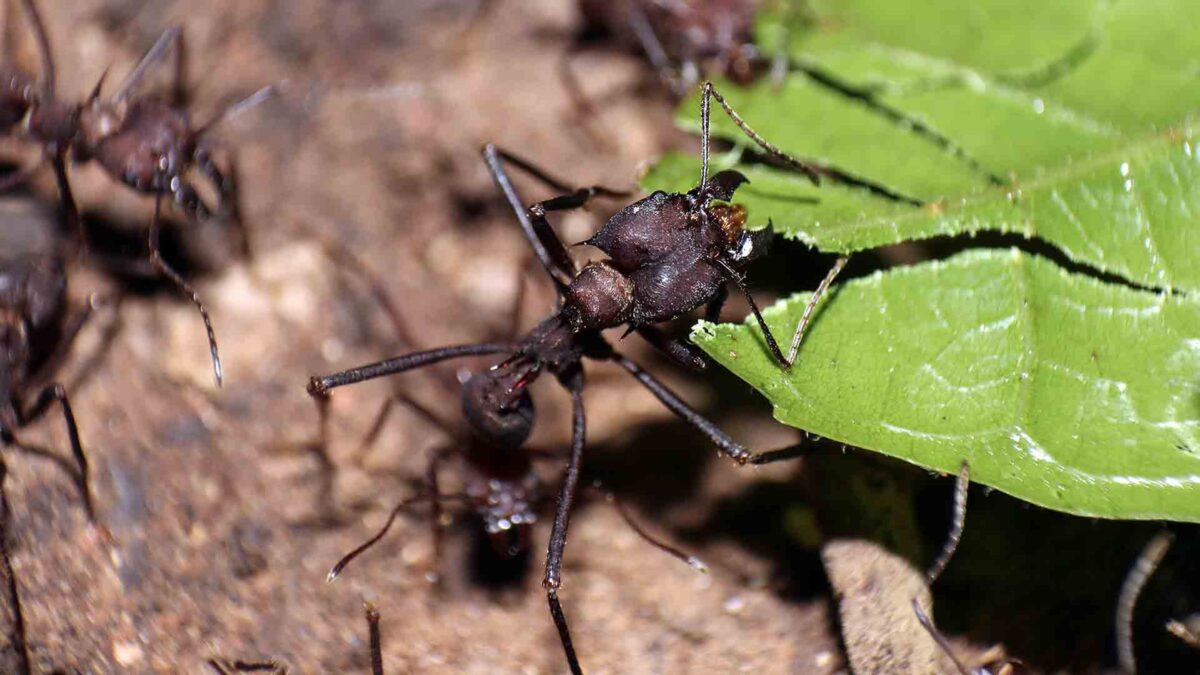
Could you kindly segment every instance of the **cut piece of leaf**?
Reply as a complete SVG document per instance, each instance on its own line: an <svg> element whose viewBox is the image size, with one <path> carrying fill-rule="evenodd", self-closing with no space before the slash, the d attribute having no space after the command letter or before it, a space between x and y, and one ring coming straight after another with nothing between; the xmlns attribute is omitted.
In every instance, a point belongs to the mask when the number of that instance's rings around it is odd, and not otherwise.
<svg viewBox="0 0 1200 675"><path fill-rule="evenodd" d="M766 81L745 89L724 86L728 100L759 133L788 152L823 162L925 204L919 208L872 191L827 181L817 189L798 176L759 165L739 166L752 181L736 195L755 221L828 251L849 252L907 240L988 230L1023 233L1050 241L1073 259L1147 287L1200 290L1200 137L1200 14L1189 0L1071 0L1054 3L1001 0L922 0L900 5L884 0L816 2L812 24L793 29L790 54L797 68L778 88ZM667 158L646 177L649 188L682 189L697 182L698 161L676 155ZM754 147L718 110L713 111L714 132L743 148ZM694 97L681 108L685 127L698 130L698 103ZM718 168L735 165L735 156Z"/></svg>
<svg viewBox="0 0 1200 675"><path fill-rule="evenodd" d="M898 269L844 284L817 315L791 372L783 372L766 351L757 326L699 324L691 336L705 351L769 398L780 421L838 441L890 455L937 471L956 472L962 460L970 460L972 479L1036 504L1066 512L1099 517L1200 521L1200 300L1116 286L1067 272L1044 259L1013 250L973 250L945 261ZM808 298L799 295L768 310L766 317L776 334L790 335Z"/></svg>

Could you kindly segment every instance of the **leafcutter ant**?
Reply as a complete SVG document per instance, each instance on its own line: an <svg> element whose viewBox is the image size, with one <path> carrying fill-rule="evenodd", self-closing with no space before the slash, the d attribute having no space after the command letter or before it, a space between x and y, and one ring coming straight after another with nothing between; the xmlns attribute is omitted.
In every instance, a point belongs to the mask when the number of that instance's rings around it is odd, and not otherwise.
<svg viewBox="0 0 1200 675"><path fill-rule="evenodd" d="M580 208L595 196L620 196L614 191L596 187L574 190L526 161L489 145L484 148L484 157L494 179L517 214L526 236L563 297L562 322L573 332L596 331L626 324L683 365L703 368L704 360L686 344L648 329L652 324L671 320L706 304L708 319L716 321L727 295L726 283L733 283L747 300L772 355L786 370L794 363L804 333L818 304L848 259L840 257L814 293L796 327L786 357L737 270L766 250L772 235L769 229L752 232L745 229L746 209L728 203L747 178L737 171L725 170L709 176L710 101L714 98L724 111L753 142L778 161L817 181L826 168L791 157L762 138L731 108L710 82L704 83L701 104L701 172L698 186L685 193L656 192L618 211L587 243L600 249L610 257L577 270L546 219L547 212ZM524 208L501 162L507 162L563 194Z"/></svg>
<svg viewBox="0 0 1200 675"><path fill-rule="evenodd" d="M96 512L88 485L89 467L66 388L51 378L65 358L75 338L90 315L92 304L72 314L68 311L66 274L61 256L51 249L40 250L6 239L0 258L0 441L5 446L52 460L71 475L80 493L85 512L90 522L95 523ZM0 558L5 579L8 608L5 619L11 626L12 669L21 673L30 673L18 587L9 558L7 538L10 509L4 489L8 468L0 455ZM24 442L17 436L21 429L36 422L54 409L56 403L61 411L74 464L48 449Z"/></svg>
<svg viewBox="0 0 1200 675"><path fill-rule="evenodd" d="M581 672L557 592L561 584L561 568L570 511L578 489L585 435L583 358L614 362L631 374L671 410L707 435L722 451L744 463L774 460L774 454L754 455L727 436L636 363L619 353L595 329L573 330L559 311L517 340L451 346L410 354L334 374L310 378L307 391L316 399L321 416L321 448L325 448L327 396L332 389L435 364L453 358L505 354L505 359L490 368L471 372L461 383L460 403L469 431L465 435L449 422L403 392L396 392L393 400L406 405L445 432L455 443L432 453L423 490L399 503L376 534L344 557L330 570L331 581L352 561L384 537L399 514L422 502L430 504L435 558L439 557L443 501L462 502L481 522L496 553L510 558L528 550L539 503L543 501L542 486L533 466L536 459L561 459L557 453L539 453L524 446L534 426L534 402L527 389L543 372L550 371L572 397L572 442L550 537L544 580L549 607L572 672ZM442 463L457 453L465 465L464 491L460 494L442 494L437 477ZM618 511L640 537L697 569L705 569L701 562L648 535L618 503ZM377 431L388 408L384 408L371 429ZM562 249L562 244L556 239L539 242Z"/></svg>
<svg viewBox="0 0 1200 675"><path fill-rule="evenodd" d="M177 67L173 101L168 102L135 93L149 71L173 50L182 64L183 34L178 26L165 31L108 99L102 97L103 76L82 104L60 100L55 93L55 67L43 22L33 0L21 0L32 26L42 69L40 80L10 67L0 70L0 126L0 133L27 140L43 147L42 159L3 178L3 188L20 183L48 160L53 169L70 229L82 227L67 175L66 161L82 162L95 161L110 177L138 191L155 196L155 216L147 234L150 265L188 296L201 314L207 334L215 379L220 386L223 376L215 335L208 311L193 288L163 259L159 246L161 200L167 193L192 219L205 219L218 215L238 229L245 248L246 239L237 208L237 185L232 173L222 171L213 159L214 149L207 136L214 127L264 100L272 91L270 86L231 106L200 126L194 126L182 104L182 68ZM187 177L193 168L210 181L219 199L216 210L206 204ZM87 237L79 233L81 248Z"/></svg>

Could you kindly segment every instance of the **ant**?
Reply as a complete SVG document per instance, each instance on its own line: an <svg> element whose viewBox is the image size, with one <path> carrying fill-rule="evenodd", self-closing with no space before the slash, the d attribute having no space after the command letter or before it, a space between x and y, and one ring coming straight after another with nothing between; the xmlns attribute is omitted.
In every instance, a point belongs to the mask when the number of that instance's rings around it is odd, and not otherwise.
<svg viewBox="0 0 1200 675"><path fill-rule="evenodd" d="M165 31L108 99L101 98L103 75L83 103L71 103L60 100L55 93L55 68L44 24L33 0L21 0L32 27L41 63L40 84L33 76L10 67L0 69L0 134L24 138L43 147L42 159L0 180L0 189L23 182L48 159L53 169L69 229L79 230L81 251L86 240L66 171L67 157L76 162L95 161L109 176L135 190L155 196L155 213L148 232L149 260L153 268L187 295L200 313L206 330L216 384L222 384L223 373L211 317L196 291L162 258L159 241L162 198L168 193L190 218L203 220L219 214L239 231L244 251L248 241L237 206L237 185L233 174L223 172L213 159L213 146L204 138L213 128L265 100L274 90L268 86L223 110L205 124L194 126L181 103L183 97L182 68L184 47L182 29L176 26ZM177 59L173 102L134 94L150 69L173 50ZM206 204L186 175L194 167L212 184L219 198L216 210Z"/></svg>
<svg viewBox="0 0 1200 675"><path fill-rule="evenodd" d="M547 212L580 208L595 196L616 197L624 193L596 187L574 190L522 159L488 144L482 151L494 180L511 204L532 247L563 298L562 320L572 332L597 331L625 324L677 361L696 370L704 368L704 359L685 343L650 330L650 324L669 321L707 304L706 318L716 322L728 294L726 283L733 283L746 299L773 356L785 370L794 364L803 335L817 305L849 258L840 257L815 291L795 329L786 357L737 270L766 251L772 235L770 228L752 232L745 229L747 215L744 207L728 203L748 177L731 169L709 176L710 102L714 99L741 131L770 156L817 182L827 168L795 158L766 141L743 120L709 81L704 83L701 103L701 171L698 185L686 193L656 192L616 212L587 243L598 248L610 257L577 270L546 219ZM563 194L524 208L501 162L507 162Z"/></svg>
<svg viewBox="0 0 1200 675"><path fill-rule="evenodd" d="M44 383L56 371L90 315L94 301L69 318L66 294L67 280L62 258L54 251L17 250L8 245L0 256L0 444L50 459L72 475L81 496L83 507L89 522L96 525L96 513L89 486L89 466L66 389L60 382ZM7 586L5 590L13 624L11 643L15 651L18 672L29 673L30 667L17 582L13 572L7 544L10 510L4 486L8 468L0 455L0 557ZM44 417L56 403L61 407L74 465L50 450L23 442L18 437L18 431Z"/></svg>
<svg viewBox="0 0 1200 675"><path fill-rule="evenodd" d="M578 490L585 440L586 423L582 396L585 380L582 364L585 359L615 363L635 378L670 410L708 437L722 453L741 464L763 464L792 456L792 449L756 454L749 452L634 361L621 354L603 337L601 325L582 323L567 309L572 298L567 280L581 276L562 243L544 221L536 229L503 171L494 174L522 222L523 230L558 294L561 307L518 340L457 345L416 352L332 374L311 377L306 390L318 402L322 438L320 447L324 448L329 391L336 388L409 371L456 358L504 355L500 363L468 374L461 384L461 406L470 430L462 455L469 469L466 492L456 497L471 506L484 522L502 552L526 547L534 515L530 507L535 493L531 470L533 453L524 448L534 423L534 404L527 388L544 372L550 371L572 399L572 441L550 536L543 582L550 610L572 673L581 672L558 595L570 511ZM435 453L427 480L428 488L398 504L381 531L341 560L330 573L334 578L348 562L379 540L400 512L417 503L429 501L434 511L433 522L436 528L443 498L436 486L436 471L442 453ZM579 202L576 195L542 203L528 209L535 216L548 205ZM439 418L401 394L398 398L440 426ZM489 145L484 156L495 172L499 155ZM599 187L576 192L577 196L612 192ZM536 172L533 168L517 160L517 165ZM675 554L697 567L690 558Z"/></svg>

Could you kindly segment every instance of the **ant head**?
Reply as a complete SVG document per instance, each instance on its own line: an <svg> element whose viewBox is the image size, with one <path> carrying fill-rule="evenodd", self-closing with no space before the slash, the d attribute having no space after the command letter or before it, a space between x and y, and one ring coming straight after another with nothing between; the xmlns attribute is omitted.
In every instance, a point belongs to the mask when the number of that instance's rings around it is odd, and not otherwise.
<svg viewBox="0 0 1200 675"><path fill-rule="evenodd" d="M528 438L532 430L534 411L533 402L526 389L513 380L513 373L506 370L496 370L473 374L462 387L462 408L473 433L486 443L508 449L518 449Z"/></svg>
<svg viewBox="0 0 1200 675"><path fill-rule="evenodd" d="M52 99L41 102L32 109L28 121L28 130L33 137L47 146L51 153L64 149L75 141L80 129L81 106L74 104L68 104Z"/></svg>

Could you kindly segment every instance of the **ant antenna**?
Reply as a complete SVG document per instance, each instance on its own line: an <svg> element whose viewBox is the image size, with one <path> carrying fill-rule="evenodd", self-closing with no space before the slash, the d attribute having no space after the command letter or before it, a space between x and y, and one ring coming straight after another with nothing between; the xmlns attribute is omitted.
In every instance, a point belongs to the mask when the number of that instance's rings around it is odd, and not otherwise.
<svg viewBox="0 0 1200 675"><path fill-rule="evenodd" d="M969 482L969 463L963 460L955 485L953 521L950 531L941 551L926 573L927 584L931 586L940 576L956 551L964 532Z"/></svg>
<svg viewBox="0 0 1200 675"><path fill-rule="evenodd" d="M701 103L702 147L702 162L701 189L705 185L707 178L709 122L709 97L715 99L725 112L740 130L765 152L773 158L802 173L814 184L820 184L820 167L811 163L793 157L767 141L747 124L744 120L725 100L710 81L705 81L703 85L703 95Z"/></svg>
<svg viewBox="0 0 1200 675"><path fill-rule="evenodd" d="M1154 536L1146 545L1125 578L1118 599L1116 615L1116 628L1118 659L1121 671L1132 675L1137 672L1137 668L1133 640L1133 625L1134 613L1139 596L1149 579L1155 572L1170 547L1174 537L1170 531L1163 531Z"/></svg>
<svg viewBox="0 0 1200 675"><path fill-rule="evenodd" d="M206 330L216 384L219 388L223 381L223 371L214 331L209 313L196 291L163 259L159 245L159 231L161 224L161 211L162 189L156 193L154 215L148 236L148 242L151 264L161 273L174 283L184 294L188 295L200 313Z"/></svg>
<svg viewBox="0 0 1200 675"><path fill-rule="evenodd" d="M193 133L193 137L200 137L215 127L230 121L263 103L277 94L279 89L274 85L266 85L244 98L233 103L217 113L207 122L202 125Z"/></svg>
<svg viewBox="0 0 1200 675"><path fill-rule="evenodd" d="M608 503L612 504L625 522L636 534L649 544L670 556L685 563L693 569L705 575L709 572L708 566L698 557L687 553L653 536L637 523L622 501L617 498L615 494L603 487L599 481L595 481L592 487L600 492Z"/></svg>
<svg viewBox="0 0 1200 675"><path fill-rule="evenodd" d="M41 88L44 99L48 100L54 97L56 86L56 76L54 63L49 44L48 35L44 23L36 6L34 0L21 0L33 28L42 68L42 84Z"/></svg>
<svg viewBox="0 0 1200 675"><path fill-rule="evenodd" d="M373 536L346 555L333 566L327 576L326 581L330 583L334 582L349 563L373 546L385 536L400 513L420 501L427 499L427 495L419 494L401 501L394 507L382 528Z"/></svg>
<svg viewBox="0 0 1200 675"><path fill-rule="evenodd" d="M365 615L368 623L370 652L372 675L384 675L381 641L380 624L380 614L373 604L369 602L364 602Z"/></svg>

